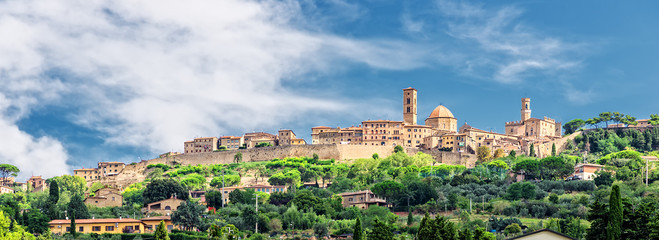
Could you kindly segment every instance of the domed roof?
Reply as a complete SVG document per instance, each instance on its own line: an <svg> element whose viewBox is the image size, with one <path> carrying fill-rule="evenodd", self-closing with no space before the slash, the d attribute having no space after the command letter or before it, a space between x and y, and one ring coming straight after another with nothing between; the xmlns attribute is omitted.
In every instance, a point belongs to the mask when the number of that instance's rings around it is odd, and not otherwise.
<svg viewBox="0 0 659 240"><path fill-rule="evenodd" d="M430 115L429 118L440 118L438 117L445 118L454 118L454 117L450 110L442 105L440 105L434 109Z"/></svg>

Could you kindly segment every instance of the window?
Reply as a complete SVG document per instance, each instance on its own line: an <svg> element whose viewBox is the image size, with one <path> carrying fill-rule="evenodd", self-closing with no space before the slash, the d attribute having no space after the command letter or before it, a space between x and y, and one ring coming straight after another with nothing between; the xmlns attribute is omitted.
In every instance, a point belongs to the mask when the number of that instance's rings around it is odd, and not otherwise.
<svg viewBox="0 0 659 240"><path fill-rule="evenodd" d="M106 226L105 229L105 231L114 231L114 226Z"/></svg>
<svg viewBox="0 0 659 240"><path fill-rule="evenodd" d="M70 232L70 227L66 227L66 232Z"/></svg>
<svg viewBox="0 0 659 240"><path fill-rule="evenodd" d="M351 202L353 201L353 198L349 198L348 201Z"/></svg>
<svg viewBox="0 0 659 240"><path fill-rule="evenodd" d="M97 231L101 231L101 227L99 226L93 226L92 229L92 231L97 232Z"/></svg>
<svg viewBox="0 0 659 240"><path fill-rule="evenodd" d="M407 98L407 104L410 104L410 98ZM408 109L409 109L409 108L408 107ZM408 111L409 113L409 110Z"/></svg>
<svg viewBox="0 0 659 240"><path fill-rule="evenodd" d="M171 210L171 207L170 206L166 206L165 209L166 210Z"/></svg>

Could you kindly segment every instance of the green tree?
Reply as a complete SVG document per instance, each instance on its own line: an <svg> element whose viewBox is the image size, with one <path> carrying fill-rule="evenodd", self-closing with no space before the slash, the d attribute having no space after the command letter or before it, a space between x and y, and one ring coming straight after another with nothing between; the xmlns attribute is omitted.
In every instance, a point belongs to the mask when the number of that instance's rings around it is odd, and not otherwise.
<svg viewBox="0 0 659 240"><path fill-rule="evenodd" d="M556 156L557 152L556 146L555 143L552 143L552 149L551 156Z"/></svg>
<svg viewBox="0 0 659 240"><path fill-rule="evenodd" d="M75 217L75 212L71 212L73 213L70 213L71 218L70 219L70 233L71 235L74 239L77 238L76 226Z"/></svg>
<svg viewBox="0 0 659 240"><path fill-rule="evenodd" d="M535 198L536 190L536 186L533 184L529 182L516 182L518 183L514 183L509 186L506 192L505 198L508 200L515 200L524 199L531 200Z"/></svg>
<svg viewBox="0 0 659 240"><path fill-rule="evenodd" d="M376 153L375 152L372 156L372 158L376 160L379 159L379 155Z"/></svg>
<svg viewBox="0 0 659 240"><path fill-rule="evenodd" d="M516 157L516 152L515 150L511 150L509 153L509 156L511 159L515 159Z"/></svg>
<svg viewBox="0 0 659 240"><path fill-rule="evenodd" d="M608 240L620 239L622 231L623 211L620 191L620 187L617 185L613 185L611 193L609 203L609 219L606 230L606 235Z"/></svg>
<svg viewBox="0 0 659 240"><path fill-rule="evenodd" d="M144 204L146 204L170 198L174 196L178 199L185 200L189 198L188 192L176 181L172 179L153 179L147 186L142 195L144 200Z"/></svg>
<svg viewBox="0 0 659 240"><path fill-rule="evenodd" d="M512 235L513 236L518 234L522 232L522 230L520 226L516 223L513 223L509 225L504 229L504 233L508 236Z"/></svg>
<svg viewBox="0 0 659 240"><path fill-rule="evenodd" d="M212 224L208 230L208 238L214 240L219 240L222 238L221 229L220 227L214 224Z"/></svg>
<svg viewBox="0 0 659 240"><path fill-rule="evenodd" d="M394 240L394 236L393 232L391 228L387 223L383 222L376 218L373 223L373 227L367 236L367 239L388 240Z"/></svg>
<svg viewBox="0 0 659 240"><path fill-rule="evenodd" d="M606 204L601 203L598 198L594 203L590 205L590 211L588 212L587 219L591 222L591 226L587 231L586 239L591 240L595 240L606 239L606 235L609 216L608 210Z"/></svg>
<svg viewBox="0 0 659 240"><path fill-rule="evenodd" d="M506 152L502 149L500 148L495 150L494 155L492 158L495 159L503 158L505 153Z"/></svg>
<svg viewBox="0 0 659 240"><path fill-rule="evenodd" d="M527 159L519 162L513 167L513 171L524 174L527 180L531 180L536 179L540 177L540 163L538 160L532 159Z"/></svg>
<svg viewBox="0 0 659 240"><path fill-rule="evenodd" d="M91 217L89 213L87 207L83 201L82 197L79 195L74 195L71 199L67 206L67 212L69 215L78 217L80 219L87 219L91 218Z"/></svg>
<svg viewBox="0 0 659 240"><path fill-rule="evenodd" d="M403 152L404 152L404 148L400 145L396 145L394 148L394 153Z"/></svg>
<svg viewBox="0 0 659 240"><path fill-rule="evenodd" d="M596 173L596 177L594 178L594 182L598 187L601 186L610 186L613 182L614 180L612 175L611 172L607 171L599 171L597 172Z"/></svg>
<svg viewBox="0 0 659 240"><path fill-rule="evenodd" d="M611 112L603 112L599 114L599 118L600 122L604 122L606 127L608 128L608 122L614 119Z"/></svg>
<svg viewBox="0 0 659 240"><path fill-rule="evenodd" d="M322 239L322 237L328 235L329 231L328 224L327 222L318 222L314 224L312 228L313 228L314 234L318 236L318 239Z"/></svg>
<svg viewBox="0 0 659 240"><path fill-rule="evenodd" d="M26 215L24 225L25 223L26 230L34 234L42 234L48 231L49 231L49 222L50 220L47 215L44 214L40 211L33 209L25 213Z"/></svg>
<svg viewBox="0 0 659 240"><path fill-rule="evenodd" d="M586 123L587 122L581 119L575 119L568 122L563 125L563 129L565 130L565 134L567 135L571 134L582 128Z"/></svg>
<svg viewBox="0 0 659 240"><path fill-rule="evenodd" d="M490 148L489 148L486 146L482 146L477 149L477 158L480 162L484 162L488 161L491 157L491 153Z"/></svg>
<svg viewBox="0 0 659 240"><path fill-rule="evenodd" d="M535 148L533 143L531 143L529 148L530 148L529 152L529 156L534 157L536 157Z"/></svg>
<svg viewBox="0 0 659 240"><path fill-rule="evenodd" d="M205 210L204 206L203 206L191 201L188 199L186 202L182 202L178 209L173 212L171 218L173 223L177 225L182 226L185 230L190 231L197 227L201 224L201 215Z"/></svg>
<svg viewBox="0 0 659 240"><path fill-rule="evenodd" d="M459 233L458 239L461 240L473 240L473 235L471 231L467 228L463 228Z"/></svg>
<svg viewBox="0 0 659 240"><path fill-rule="evenodd" d="M239 152L235 154L234 157L234 161L235 163L239 163L242 162L243 156L242 157L242 152Z"/></svg>
<svg viewBox="0 0 659 240"><path fill-rule="evenodd" d="M408 214L407 221L407 225L410 226L412 225L414 221L413 217L413 213L411 208L408 208Z"/></svg>
<svg viewBox="0 0 659 240"><path fill-rule="evenodd" d="M361 220L358 216L353 229L353 239L356 240L364 240L364 235L362 228Z"/></svg>
<svg viewBox="0 0 659 240"><path fill-rule="evenodd" d="M0 164L0 177L2 177L2 186L6 185L7 178L11 176L16 177L20 171L19 168L13 165L9 164Z"/></svg>
<svg viewBox="0 0 659 240"><path fill-rule="evenodd" d="M236 227L232 224L228 224L221 228L221 231L222 237L223 235L226 240L237 240L239 236L239 231L237 227Z"/></svg>
<svg viewBox="0 0 659 240"><path fill-rule="evenodd" d="M496 236L492 233L491 232L487 232L484 228L478 226L474 232L474 236L473 239L476 240L496 240Z"/></svg>
<svg viewBox="0 0 659 240"><path fill-rule="evenodd" d="M540 170L542 179L550 179L555 180L562 179L572 174L574 170L574 166L560 157L550 156L540 160Z"/></svg>
<svg viewBox="0 0 659 240"><path fill-rule="evenodd" d="M219 191L208 191L207 193L206 191L205 197L206 203L208 207L212 207L216 209L220 209L222 206L222 201L223 201L222 197L222 193Z"/></svg>
<svg viewBox="0 0 659 240"><path fill-rule="evenodd" d="M58 219L60 214L58 210L57 209L57 204L59 200L59 189L57 181L53 181L50 183L49 190L49 197L48 197L45 211L50 219Z"/></svg>
<svg viewBox="0 0 659 240"><path fill-rule="evenodd" d="M164 221L161 221L159 225L157 227L154 234L154 239L157 240L170 240L167 231Z"/></svg>

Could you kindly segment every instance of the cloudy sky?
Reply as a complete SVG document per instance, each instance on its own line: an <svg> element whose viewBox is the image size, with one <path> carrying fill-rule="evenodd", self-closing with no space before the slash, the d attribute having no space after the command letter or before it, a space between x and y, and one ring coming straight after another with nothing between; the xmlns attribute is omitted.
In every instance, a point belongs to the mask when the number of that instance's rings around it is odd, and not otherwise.
<svg viewBox="0 0 659 240"><path fill-rule="evenodd" d="M519 119L520 97L531 97L534 117L549 116L563 122L576 118L587 118L603 111L620 111L643 119L659 111L655 93L659 87L659 30L659 3L655 1L517 1L488 1L484 3L465 1L390 1L374 0L190 1L67 1L0 0L0 162L18 165L23 179L31 174L49 176L69 174L73 168L92 167L99 161L117 161L130 162L153 158L166 151L182 151L183 141L202 136L240 135L245 132L264 131L273 133L282 128L291 129L309 141L311 127L321 125L336 127L356 125L367 119L402 120L401 88L412 87L418 88L420 123L439 103L447 106L460 121L487 130L502 131L504 122Z"/></svg>

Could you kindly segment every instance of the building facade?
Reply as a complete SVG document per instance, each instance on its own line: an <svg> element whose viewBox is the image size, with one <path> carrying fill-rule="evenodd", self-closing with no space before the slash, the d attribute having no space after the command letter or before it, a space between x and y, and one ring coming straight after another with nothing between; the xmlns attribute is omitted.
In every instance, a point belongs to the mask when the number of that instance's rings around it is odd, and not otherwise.
<svg viewBox="0 0 659 240"><path fill-rule="evenodd" d="M356 207L362 209L366 209L370 206L373 205L389 207L390 205L383 199L378 197L369 190L364 190L366 191L350 192L338 194L342 197L342 205L345 207Z"/></svg>
<svg viewBox="0 0 659 240"><path fill-rule="evenodd" d="M243 146L244 142L244 137L240 136L241 137L231 136L223 136L219 138L219 145L221 146L225 146L227 150L236 150Z"/></svg>
<svg viewBox="0 0 659 240"><path fill-rule="evenodd" d="M102 177L109 176L117 175L122 173L125 167L125 163L119 162L100 162L97 164L98 168L89 168L73 169L74 176L78 176L84 179L89 182L100 180Z"/></svg>
<svg viewBox="0 0 659 240"><path fill-rule="evenodd" d="M184 153L186 154L203 153L212 152L218 149L218 141L217 137L204 137L200 138L196 138L192 141L188 141L184 142Z"/></svg>
<svg viewBox="0 0 659 240"><path fill-rule="evenodd" d="M526 137L533 137L537 138L550 137L562 137L562 124L548 117L541 119L531 117L530 98L522 98L521 119L520 121L505 122L505 134Z"/></svg>
<svg viewBox="0 0 659 240"><path fill-rule="evenodd" d="M101 234L105 233L120 234L125 231L128 232L143 233L143 223L139 220L127 218L116 218L114 219L76 219L76 232L88 234L93 233ZM57 219L49 222L51 232L56 235L62 235L71 231L71 220L67 219Z"/></svg>
<svg viewBox="0 0 659 240"><path fill-rule="evenodd" d="M171 215L171 213L177 209L184 200L178 199L173 196L172 197L167 199L147 204L147 206L146 207L142 209L145 214L149 214L156 213L162 215Z"/></svg>
<svg viewBox="0 0 659 240"><path fill-rule="evenodd" d="M94 196L88 197L84 200L86 204L91 205L98 207L121 207L123 202L123 198L118 189L108 188L103 188L96 191Z"/></svg>

